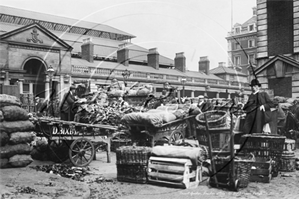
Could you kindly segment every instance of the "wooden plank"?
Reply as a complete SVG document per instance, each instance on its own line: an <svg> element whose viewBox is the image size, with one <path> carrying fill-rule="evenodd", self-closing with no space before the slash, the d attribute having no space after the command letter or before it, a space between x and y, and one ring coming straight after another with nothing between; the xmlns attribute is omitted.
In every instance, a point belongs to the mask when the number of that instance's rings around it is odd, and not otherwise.
<svg viewBox="0 0 300 199"><path fill-rule="evenodd" d="M183 181L183 175L168 174L153 172L149 172L148 175L149 177L158 178L160 180L167 180L181 182Z"/></svg>
<svg viewBox="0 0 300 199"><path fill-rule="evenodd" d="M161 157L157 157L151 156L153 157L150 157L149 161L167 162L181 164L192 165L191 161L189 159L175 158Z"/></svg>
<svg viewBox="0 0 300 199"><path fill-rule="evenodd" d="M183 174L185 170L185 167L183 166L169 165L165 165L153 164L149 163L148 168L154 169L159 171L160 172L164 172L179 173Z"/></svg>
<svg viewBox="0 0 300 199"><path fill-rule="evenodd" d="M180 183L170 182L165 181L161 180L153 179L148 178L148 182L157 183L163 183L172 185L178 187L176 186L185 187L186 188L185 184L181 182Z"/></svg>
<svg viewBox="0 0 300 199"><path fill-rule="evenodd" d="M272 175L271 174L267 176L257 175L251 175L249 181L252 182L257 182L270 183L271 179L272 179Z"/></svg>

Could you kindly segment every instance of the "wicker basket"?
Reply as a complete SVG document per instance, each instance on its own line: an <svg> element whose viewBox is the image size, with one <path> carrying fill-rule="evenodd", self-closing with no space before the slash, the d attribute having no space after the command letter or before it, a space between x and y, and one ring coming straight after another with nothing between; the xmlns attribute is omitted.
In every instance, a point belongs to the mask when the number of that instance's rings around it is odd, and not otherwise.
<svg viewBox="0 0 300 199"><path fill-rule="evenodd" d="M131 165L135 164L142 165L146 165L148 164L148 160L151 154L152 148L148 147L126 146L121 146L123 147L119 147L116 151L117 164L122 164Z"/></svg>
<svg viewBox="0 0 300 199"><path fill-rule="evenodd" d="M117 180L119 181L126 182L145 183L147 182L147 165L131 165L121 164L117 164Z"/></svg>
<svg viewBox="0 0 300 199"><path fill-rule="evenodd" d="M216 128L225 127L226 125L227 114L226 111L216 110L212 111L208 111L203 113L198 114L195 118L197 122L200 126L200 127L198 125L198 128L205 127L206 121L205 123L204 113L206 116L209 129L210 128Z"/></svg>
<svg viewBox="0 0 300 199"><path fill-rule="evenodd" d="M234 171L237 178L240 182L240 187L243 188L247 187L249 182L251 171L252 164L255 162L255 158L253 154L251 154L247 156L245 155L239 155L235 157L234 162L235 169ZM230 158L228 157L215 157L214 159L217 173L220 172L228 172L229 174L230 164ZM221 180L223 179L219 179L217 180Z"/></svg>
<svg viewBox="0 0 300 199"><path fill-rule="evenodd" d="M273 161L274 159L274 163L272 166L273 177L275 177L278 175L279 165L280 159L281 159L284 148L285 138L287 137L274 134L251 134L247 135L243 135L242 138L241 147L241 151L244 153L252 153L257 157L268 158L272 158Z"/></svg>

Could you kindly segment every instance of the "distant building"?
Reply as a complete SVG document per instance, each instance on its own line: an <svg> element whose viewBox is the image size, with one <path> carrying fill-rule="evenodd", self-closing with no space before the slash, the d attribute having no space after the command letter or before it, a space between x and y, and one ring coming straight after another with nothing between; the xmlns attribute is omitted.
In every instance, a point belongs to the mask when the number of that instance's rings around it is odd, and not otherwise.
<svg viewBox="0 0 300 199"><path fill-rule="evenodd" d="M254 72L258 76L258 80L262 83L262 88L267 88L273 90L274 96L299 97L299 0L279 0L275 1L269 0L261 0L257 2L257 20L257 67Z"/></svg>
<svg viewBox="0 0 300 199"><path fill-rule="evenodd" d="M159 95L162 91L166 82L177 88L182 94L184 85L186 97L195 97L206 94L210 97L216 97L220 95L227 97L244 87L249 90L248 85L241 82L235 83L224 80L213 74L209 74L209 60L200 58L199 65L199 71L190 71L186 70L185 56L183 52L176 53L175 58L171 59L159 54L157 48L147 49L130 42L136 36L106 25L100 24L41 13L7 7L0 5L0 58L0 87L13 85L17 85L21 94L27 93L35 96L48 97L51 86L57 95L61 98L71 84L88 83L89 87L97 90L97 86L104 86L111 83L112 78L121 82L125 81L129 86L133 83L138 81L142 84L152 83L155 92ZM53 66L54 73L51 79L47 70ZM130 72L127 77L125 72ZM52 86L50 84L52 79Z"/></svg>
<svg viewBox="0 0 300 199"><path fill-rule="evenodd" d="M256 63L257 37L257 19L256 6L253 9L253 16L248 20L242 24L236 23L232 29L232 31L228 33L228 36L226 37L228 44L228 67L236 70L248 75L251 69L249 64L250 60L254 68ZM246 52L243 52L243 48L244 50Z"/></svg>

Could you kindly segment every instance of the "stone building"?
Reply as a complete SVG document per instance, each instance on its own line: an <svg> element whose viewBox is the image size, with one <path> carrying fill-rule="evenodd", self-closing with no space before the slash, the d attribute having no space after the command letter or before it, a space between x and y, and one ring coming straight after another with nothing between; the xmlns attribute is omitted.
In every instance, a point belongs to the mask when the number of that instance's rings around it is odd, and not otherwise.
<svg viewBox="0 0 300 199"><path fill-rule="evenodd" d="M289 1L285 0L279 0L275 1L269 0L259 0L257 3L257 66L255 73L262 84L262 88L268 88L273 91L275 96L295 97L299 97L299 0L293 0Z"/></svg>
<svg viewBox="0 0 300 199"><path fill-rule="evenodd" d="M200 59L199 66L205 65L207 71L188 71L185 62L185 56L183 52L176 53L173 60L160 54L156 48L147 49L130 42L136 36L106 25L72 19L8 7L0 6L0 67L1 75L0 82L1 86L17 85L20 93L28 93L35 96L48 97L51 89L61 98L63 94L71 84L88 83L92 89L109 84L113 78L122 81L126 81L129 85L137 81L141 83L148 83L152 84L156 93L161 93L166 81L180 90L185 89L185 95L192 97L206 94L210 97L227 97L243 88L248 89L248 85L241 82L235 83L224 80L209 72L209 61ZM53 76L49 76L48 69L53 67L54 71Z"/></svg>

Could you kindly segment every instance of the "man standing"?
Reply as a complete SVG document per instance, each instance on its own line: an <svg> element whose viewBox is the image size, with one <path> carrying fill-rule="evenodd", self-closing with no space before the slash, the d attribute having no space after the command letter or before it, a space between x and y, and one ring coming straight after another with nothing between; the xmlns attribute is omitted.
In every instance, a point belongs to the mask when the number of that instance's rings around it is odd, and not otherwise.
<svg viewBox="0 0 300 199"><path fill-rule="evenodd" d="M65 93L63 100L60 107L61 116L61 120L70 121L74 121L74 117L75 113L73 110L76 99L75 93L76 87L72 85L71 84L69 92Z"/></svg>
<svg viewBox="0 0 300 199"><path fill-rule="evenodd" d="M253 79L250 85L252 89L252 93L249 97L248 102L244 105L243 109L246 113L245 123L244 124L243 129L243 133L249 134L256 133L262 133L263 129L263 126L271 121L271 112L270 108L274 107L273 103L270 99L267 93L265 92L260 91L260 89L261 85L257 79Z"/></svg>

